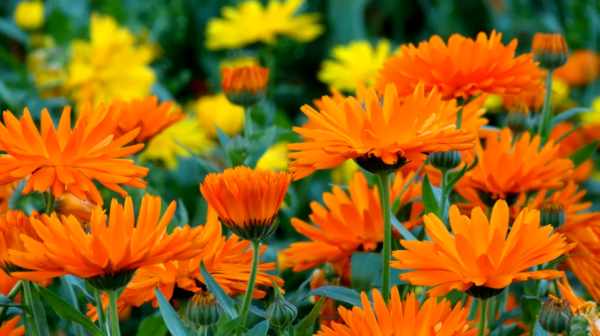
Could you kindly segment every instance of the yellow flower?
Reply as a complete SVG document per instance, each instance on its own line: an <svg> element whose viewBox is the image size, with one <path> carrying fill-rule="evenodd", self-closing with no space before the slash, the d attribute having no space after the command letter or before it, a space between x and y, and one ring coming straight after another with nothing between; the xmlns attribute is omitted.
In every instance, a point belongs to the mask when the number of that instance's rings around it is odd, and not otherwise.
<svg viewBox="0 0 600 336"><path fill-rule="evenodd" d="M44 3L39 0L35 0L33 1L21 1L17 6L14 13L14 18L16 25L25 30L34 30L40 28L44 23Z"/></svg>
<svg viewBox="0 0 600 336"><path fill-rule="evenodd" d="M88 99L94 107L100 103L109 104L114 99L130 100L134 98L143 98L149 94L151 86L155 81L155 74L149 65L153 57L153 51L146 45L137 47L137 39L130 30L124 27L119 27L113 18L101 16L95 13L91 16L90 33L90 40L73 40L71 47L72 56L68 71L68 77L65 83L66 89L70 90L71 97L80 107Z"/></svg>
<svg viewBox="0 0 600 336"><path fill-rule="evenodd" d="M324 27L316 22L320 19L319 14L304 14L293 16L305 0L288 0L284 2L279 0L270 0L265 8L259 0L249 0L241 3L235 8L228 6L222 8L222 18L211 19L208 23L206 34L206 46L209 50L232 49L237 49L256 42L274 43L279 35L283 35L300 42L308 42L314 39L323 32Z"/></svg>
<svg viewBox="0 0 600 336"><path fill-rule="evenodd" d="M352 92L356 91L356 83L360 82L368 86L373 86L375 83L375 79L382 64L386 60L391 56L391 49L389 41L385 40L380 40L375 48L367 41L355 41L351 42L347 45L341 45L334 47L331 53L333 60L324 60L318 75L320 81L337 90Z"/></svg>
<svg viewBox="0 0 600 336"><path fill-rule="evenodd" d="M40 48L28 54L26 63L29 71L33 76L35 86L39 91L40 97L45 98L60 96L64 96L64 89L62 85L67 76L67 73L63 63L60 59L61 55L57 48Z"/></svg>
<svg viewBox="0 0 600 336"><path fill-rule="evenodd" d="M346 185L354 178L354 173L358 171L359 167L354 160L348 160L344 162L344 163L337 167L333 168L331 174L332 174L331 178L334 185Z"/></svg>
<svg viewBox="0 0 600 336"><path fill-rule="evenodd" d="M246 67L256 65L260 65L258 58L254 56L242 56L238 57L226 58L219 61L219 67L220 69L227 68L232 68L235 66L239 67L238 68L242 67Z"/></svg>
<svg viewBox="0 0 600 336"><path fill-rule="evenodd" d="M501 110L503 105L503 101L501 95L493 94L489 94L482 107L487 109L488 112L497 112Z"/></svg>
<svg viewBox="0 0 600 336"><path fill-rule="evenodd" d="M141 163L149 160L158 161L164 164L168 169L175 169L178 164L177 157L190 157L191 155L187 150L174 141L176 140L191 150L196 153L201 153L205 152L212 146L212 142L207 138L205 132L199 128L196 120L190 118L186 118L168 128L158 135L152 138L143 152L140 157Z"/></svg>
<svg viewBox="0 0 600 336"><path fill-rule="evenodd" d="M219 127L223 132L229 136L233 136L239 133L244 128L244 108L231 104L223 92L212 96L204 96L199 98L194 105L194 109L201 128L203 129L207 136L214 139L218 138L217 127Z"/></svg>
<svg viewBox="0 0 600 336"><path fill-rule="evenodd" d="M552 87L551 106L560 106L564 103L569 99L570 89L568 84L564 81L560 79L554 78L552 81Z"/></svg>
<svg viewBox="0 0 600 336"><path fill-rule="evenodd" d="M289 161L287 157L288 150L285 142L280 142L271 146L258 161L256 168L261 168L275 170L277 171L282 170L286 170L288 167L288 163Z"/></svg>

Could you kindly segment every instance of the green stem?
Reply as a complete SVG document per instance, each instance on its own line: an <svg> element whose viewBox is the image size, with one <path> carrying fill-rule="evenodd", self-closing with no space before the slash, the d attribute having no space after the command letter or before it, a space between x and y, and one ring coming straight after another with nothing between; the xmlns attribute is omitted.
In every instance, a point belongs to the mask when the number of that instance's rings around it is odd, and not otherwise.
<svg viewBox="0 0 600 336"><path fill-rule="evenodd" d="M444 224L448 225L448 213L446 208L447 196L446 198L447 180L447 174L448 170L444 169L442 170L441 171L441 202L440 207L442 214L442 220Z"/></svg>
<svg viewBox="0 0 600 336"><path fill-rule="evenodd" d="M101 292L99 290L95 289L94 291L94 295L96 303L96 306L95 304L98 320L98 322L100 326L100 329L105 333L107 333L106 322L106 317L103 305L102 304Z"/></svg>
<svg viewBox="0 0 600 336"><path fill-rule="evenodd" d="M489 304L488 310L488 314L490 317L490 321L489 325L490 329L494 327L494 321L496 320L497 310L498 309L497 305L499 297L495 297L488 300Z"/></svg>
<svg viewBox="0 0 600 336"><path fill-rule="evenodd" d="M120 336L119 321L118 317L117 300L118 299L117 295L117 291L112 290L107 292L108 297L109 301L109 316L111 328L111 336Z"/></svg>
<svg viewBox="0 0 600 336"><path fill-rule="evenodd" d="M469 321L473 321L476 317L477 312L479 304L479 300L472 298L472 300L469 309L469 314L468 319Z"/></svg>
<svg viewBox="0 0 600 336"><path fill-rule="evenodd" d="M382 294L384 301L387 305L390 295L390 265L391 249L392 231L391 224L390 193L390 188L389 173L383 173L378 175L380 182L381 189L380 192L380 200L384 222L384 230L382 258L383 265L382 266Z"/></svg>
<svg viewBox="0 0 600 336"><path fill-rule="evenodd" d="M245 115L244 126L244 134L245 138L249 140L252 137L253 133L253 128L251 114L252 107L245 107L244 110Z"/></svg>
<svg viewBox="0 0 600 336"><path fill-rule="evenodd" d="M507 311L507 302L510 291L508 286L498 298L499 302L499 310L501 315ZM500 327L498 330L499 332L499 336L502 336L504 332L504 328Z"/></svg>
<svg viewBox="0 0 600 336"><path fill-rule="evenodd" d="M7 296L10 300L14 300L19 293L20 293L23 286L23 281L19 280L11 290ZM4 319L8 311L8 307L4 306L0 308L0 324L1 326L4 321Z"/></svg>
<svg viewBox="0 0 600 336"><path fill-rule="evenodd" d="M480 320L478 332L478 336L485 336L485 332L487 323L487 311L488 301L479 299L480 313L480 315L479 320Z"/></svg>
<svg viewBox="0 0 600 336"><path fill-rule="evenodd" d="M548 69L546 79L546 92L543 106L542 110L541 121L539 126L538 133L541 137L541 145L543 146L546 142L550 134L551 126L551 113L550 108L552 88L552 82L553 72Z"/></svg>
<svg viewBox="0 0 600 336"><path fill-rule="evenodd" d="M60 277L61 285L65 288L67 296L67 302L78 311L79 309L78 301L72 286L68 282L64 277ZM74 322L72 323L73 331L75 336L84 336L85 334L83 328L80 324Z"/></svg>
<svg viewBox="0 0 600 336"><path fill-rule="evenodd" d="M252 296L255 284L258 268L259 259L260 241L252 241L253 255L250 275L240 314L243 315L248 312L252 300ZM241 324L243 327L245 320Z"/></svg>
<svg viewBox="0 0 600 336"><path fill-rule="evenodd" d="M462 106L458 112L457 112L456 129L461 129L462 124L463 108Z"/></svg>
<svg viewBox="0 0 600 336"><path fill-rule="evenodd" d="M49 216L54 212L54 207L56 198L54 196L49 189L46 193L45 198L44 196L46 203L46 209L45 213Z"/></svg>

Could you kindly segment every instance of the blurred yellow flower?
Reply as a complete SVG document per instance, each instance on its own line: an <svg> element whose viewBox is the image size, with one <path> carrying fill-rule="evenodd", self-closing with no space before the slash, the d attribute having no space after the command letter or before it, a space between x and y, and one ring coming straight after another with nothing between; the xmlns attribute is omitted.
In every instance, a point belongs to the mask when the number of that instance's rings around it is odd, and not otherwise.
<svg viewBox="0 0 600 336"><path fill-rule="evenodd" d="M191 118L186 118L171 126L150 140L140 157L140 162L145 162L150 160L160 162L169 169L175 169L178 164L178 157L190 157L191 155L187 150L174 141L176 140L194 152L200 154L207 152L213 143L207 138L205 133L198 125L197 121Z"/></svg>
<svg viewBox="0 0 600 336"><path fill-rule="evenodd" d="M354 160L347 160L339 166L332 169L332 177L331 177L333 185L347 185L353 179L354 175L359 169L358 165L356 164Z"/></svg>
<svg viewBox="0 0 600 336"><path fill-rule="evenodd" d="M14 18L15 22L21 29L28 30L34 30L40 28L44 23L44 3L39 0L35 0L33 1L21 1L17 6L14 13Z"/></svg>
<svg viewBox="0 0 600 336"><path fill-rule="evenodd" d="M351 42L347 45L339 45L333 48L331 55L334 60L326 60L322 62L321 69L318 74L318 80L337 90L351 92L355 92L357 81L371 87L375 84L375 79L382 64L386 60L391 56L391 47L389 41L383 39L378 42L377 47L373 47L369 41L355 41Z"/></svg>
<svg viewBox="0 0 600 336"><path fill-rule="evenodd" d="M288 166L289 159L287 158L288 150L285 142L280 142L271 146L263 155L259 160L257 164L256 168L260 168L269 169L277 171L283 170L287 170Z"/></svg>
<svg viewBox="0 0 600 336"><path fill-rule="evenodd" d="M61 59L62 54L55 48L49 47L51 48L42 48L35 50L28 54L26 63L29 71L33 76L35 86L39 91L40 97L44 98L60 96L64 96L64 91L63 84L67 76L67 72Z"/></svg>
<svg viewBox="0 0 600 336"><path fill-rule="evenodd" d="M566 102L569 99L570 89L569 85L564 81L555 77L552 81L552 85L551 106L560 106Z"/></svg>
<svg viewBox="0 0 600 336"><path fill-rule="evenodd" d="M253 43L260 42L271 44L275 42L279 34L301 42L308 42L314 39L322 33L324 29L322 25L317 23L321 15L314 13L294 16L305 0L289 0L285 1L275 0L270 0L265 8L259 0L248 0L238 4L236 8L228 6L222 8L222 17L209 20L206 32L206 46L209 50L232 49L240 48Z"/></svg>
<svg viewBox="0 0 600 336"><path fill-rule="evenodd" d="M201 96L194 104L194 110L201 128L202 128L208 137L214 139L218 138L218 134L215 126L219 127L223 132L229 136L233 136L241 132L244 126L244 108L231 104L223 92L212 96Z"/></svg>
<svg viewBox="0 0 600 336"><path fill-rule="evenodd" d="M234 66L241 67L246 67L256 65L260 65L258 58L254 56L242 56L240 57L226 58L219 61L219 68L223 69L224 68L233 68Z"/></svg>
<svg viewBox="0 0 600 336"><path fill-rule="evenodd" d="M148 95L151 87L155 80L155 74L149 65L153 57L153 51L147 44L140 47L137 46L137 39L129 29L124 27L119 27L114 19L94 13L91 18L90 29L90 40L76 40L72 42L71 49L72 55L71 62L68 68L68 77L65 83L65 88L70 91L71 97L80 107L88 99L94 107L100 103L109 104L114 99L130 100L134 98L142 98Z"/></svg>
<svg viewBox="0 0 600 336"><path fill-rule="evenodd" d="M484 108L488 110L486 111L493 113L493 112L497 112L501 110L503 106L503 100L501 95L494 94L490 94L482 106Z"/></svg>

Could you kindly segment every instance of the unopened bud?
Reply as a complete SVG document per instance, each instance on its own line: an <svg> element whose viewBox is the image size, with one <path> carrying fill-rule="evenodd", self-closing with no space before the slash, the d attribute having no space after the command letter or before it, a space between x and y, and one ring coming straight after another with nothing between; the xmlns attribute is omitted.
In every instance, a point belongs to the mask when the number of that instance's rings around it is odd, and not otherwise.
<svg viewBox="0 0 600 336"><path fill-rule="evenodd" d="M545 302L540 311L538 319L541 327L546 331L550 333L559 333L564 334L568 330L572 313L569 305L566 300L555 298L550 298Z"/></svg>
<svg viewBox="0 0 600 336"><path fill-rule="evenodd" d="M292 304L279 297L277 297L269 307L266 311L266 317L272 325L279 328L283 328L294 321L297 315L297 311L296 307Z"/></svg>

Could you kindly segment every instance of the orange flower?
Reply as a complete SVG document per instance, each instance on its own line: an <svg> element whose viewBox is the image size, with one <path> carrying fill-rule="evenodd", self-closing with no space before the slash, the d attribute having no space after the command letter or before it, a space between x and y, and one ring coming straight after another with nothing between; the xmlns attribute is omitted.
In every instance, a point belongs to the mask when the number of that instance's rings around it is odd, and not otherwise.
<svg viewBox="0 0 600 336"><path fill-rule="evenodd" d="M584 86L597 80L600 73L600 55L592 50L576 50L570 55L566 64L562 67L554 71L554 76L559 79L565 82L570 86Z"/></svg>
<svg viewBox="0 0 600 336"><path fill-rule="evenodd" d="M9 200L11 197L15 189L19 184L19 180L5 185L0 185L0 215L6 214L9 209Z"/></svg>
<svg viewBox="0 0 600 336"><path fill-rule="evenodd" d="M391 299L388 308L377 288L373 290L373 309L365 292L361 294L362 308L354 306L350 311L342 306L338 308L339 313L346 325L342 325L338 323L332 323L332 328L322 326L322 330L316 334L320 336L333 336L337 335L350 336L377 335L383 336L406 335L451 335L455 336L464 335L477 335L478 328L471 328L467 320L470 311L458 305L452 308L451 303L444 298L440 301L432 299L425 301L421 307L419 301L415 298L415 294L411 292L405 302L401 301L397 287L393 287Z"/></svg>
<svg viewBox="0 0 600 336"><path fill-rule="evenodd" d="M588 143L586 135L581 128L576 127L572 122L564 121L554 127L551 132L550 136L550 140L558 141L560 138L564 137L559 143L559 149L557 155L560 158L568 158L573 153L584 146ZM572 175L568 176L568 178L580 183L587 181L592 174L594 169L594 162L592 157L584 162L574 170ZM576 129L572 131L574 127Z"/></svg>
<svg viewBox="0 0 600 336"><path fill-rule="evenodd" d="M84 107L74 127L71 131L70 107L64 108L58 129L55 128L48 111L44 109L41 116L41 135L36 127L28 110L24 109L24 114L19 121L8 111L4 112L4 124L0 123L0 149L9 153L0 155L0 184L7 184L31 175L23 190L23 195L35 190L42 193L50 189L55 198L60 198L66 188L78 198L84 200L89 197L97 204L103 204L102 198L92 180L96 180L103 185L123 195L128 194L118 184L139 188L145 188L147 184L138 178L147 176L148 169L137 166L133 160L119 159L137 152L143 148L143 144L123 147L137 136L139 130L134 130L115 140L113 136L120 119L120 112L114 108L101 105L92 111L88 102Z"/></svg>
<svg viewBox="0 0 600 336"><path fill-rule="evenodd" d="M289 164L296 180L307 176L318 169L328 169L336 167L348 159L353 159L366 169L389 172L395 171L408 161L423 161L427 157L426 153L468 149L472 147L475 138L475 134L468 134L466 130L455 130L454 124L439 128L430 121L445 108L445 104L435 89L429 96L425 96L423 85L418 85L413 95L406 97L404 103L400 102L394 86L390 85L386 90L382 105L373 88L367 90L365 100L366 110L354 97L348 97L342 104L336 104L326 96L322 99L327 108L320 113L307 105L303 106L302 110L316 127L294 127L294 131L308 140L304 143L289 144L288 148L297 152L287 155L296 160Z"/></svg>
<svg viewBox="0 0 600 336"><path fill-rule="evenodd" d="M532 43L532 51L534 55L534 60L538 62L542 68L552 70L559 68L565 64L568 58L568 48L564 37L560 34L555 34L535 33Z"/></svg>
<svg viewBox="0 0 600 336"><path fill-rule="evenodd" d="M16 211L10 210L5 214L7 215L0 216L0 267L6 274L20 270L20 268L14 264L9 256L9 251L14 250L22 252L26 251L25 245L20 236L26 236L33 240L37 241L41 240L31 223L30 218L22 212L17 210ZM31 216L31 220L34 220L38 218L39 214L34 210Z"/></svg>
<svg viewBox="0 0 600 336"><path fill-rule="evenodd" d="M353 180L349 182L349 197L340 187L334 187L332 193L323 193L323 199L325 207L317 202L311 202L311 208L313 212L309 217L315 226L296 218L291 219L291 223L297 231L313 241L292 243L290 247L282 252L286 257L286 264L296 272L303 271L320 265L326 262L337 263L347 259L359 249L366 252L375 250L383 240L383 220L378 191L376 186L371 189L362 173L356 172ZM406 177L401 173L397 173L391 193L390 199L392 203L399 197L400 204L404 205L410 200L421 195L421 183L414 183L400 196L402 189L413 177L415 173L410 173ZM405 227L409 230L421 222L418 218L424 209L422 203L412 203L411 216L412 220L404 223Z"/></svg>
<svg viewBox="0 0 600 336"><path fill-rule="evenodd" d="M517 94L506 94L502 95L502 100L504 108L508 111L518 106L523 103L532 111L537 112L541 111L544 102L545 96L545 88L540 88L539 90L531 91L523 91Z"/></svg>
<svg viewBox="0 0 600 336"><path fill-rule="evenodd" d="M464 37L457 34L452 35L446 45L440 37L435 35L427 42L420 42L417 48L412 44L401 46L398 54L392 57L385 62L379 72L380 76L376 80L376 88L379 92L383 92L388 84L392 83L396 85L399 96L409 95L421 81L425 84L425 91L431 91L436 86L445 99L457 97L467 98L484 92L496 94L516 93L539 90L543 85L537 80L545 76L533 61L533 54L527 54L521 55L515 58L515 51L518 42L515 38L507 47L501 43L502 34L493 31L488 39L485 33L479 33L476 40Z"/></svg>
<svg viewBox="0 0 600 336"><path fill-rule="evenodd" d="M454 289L465 291L473 297L485 299L500 294L510 283L534 279L556 279L564 273L552 270L526 271L531 267L554 260L572 247L565 242L566 238L561 234L553 232L552 226L539 226L539 211L524 209L514 222L508 234L509 210L506 202L501 200L496 202L489 222L479 206L473 209L471 217L461 216L457 207L453 205L450 210L450 222L453 234L450 234L444 223L433 214L429 214L424 217L427 232L433 241L401 241L406 250L393 251L393 256L399 260L389 263L392 267L412 271L402 274L400 278L418 286L436 286L427 292L430 296L442 296Z"/></svg>
<svg viewBox="0 0 600 336"><path fill-rule="evenodd" d="M93 210L98 206L89 200L81 200L76 197L72 194L66 191L61 198L57 200L57 204L56 211L59 216L66 216L73 215L78 221L83 222L90 222L91 220Z"/></svg>
<svg viewBox="0 0 600 336"><path fill-rule="evenodd" d="M207 175L203 184L200 184L200 191L210 206L214 208L223 224L227 226L231 231L243 239L250 240L261 240L274 232L277 226L276 219L277 214L286 194L291 178L290 174L285 171L277 172L266 169L258 169L254 170L243 166L239 166L234 169L228 168L223 173L217 174L212 173Z"/></svg>
<svg viewBox="0 0 600 336"><path fill-rule="evenodd" d="M233 104L247 107L255 104L263 98L267 87L269 73L268 69L256 65L228 68L221 69L222 75L222 90Z"/></svg>
<svg viewBox="0 0 600 336"><path fill-rule="evenodd" d="M54 212L51 217L43 214L39 220L32 220L31 223L40 237L40 241L21 235L26 251L9 250L10 259L14 264L32 271L12 273L16 277L28 280L40 280L70 274L86 279L97 288L109 291L124 287L138 268L172 260L186 260L198 254L203 246L199 235L201 228L177 227L170 236L166 234L166 229L175 212L176 204L172 202L159 221L161 198L146 194L142 201L137 222L135 220L132 198L127 197L123 207L114 198L111 205L109 222L103 209L99 206L93 211L91 221L88 229L83 228L74 216L64 217L60 220Z"/></svg>
<svg viewBox="0 0 600 336"><path fill-rule="evenodd" d="M168 127L185 118L186 114L181 114L181 107L174 108L175 102L169 101L159 104L157 96L150 96L143 99L134 99L128 102L116 99L111 103L114 107L121 111L121 116L120 121L115 133L116 138L122 136L138 128L141 129L135 139L135 143L145 143Z"/></svg>
<svg viewBox="0 0 600 336"><path fill-rule="evenodd" d="M21 316L17 316L13 318L5 322L3 322L0 328L0 336L21 336L25 335L25 325L17 326L19 322Z"/></svg>

